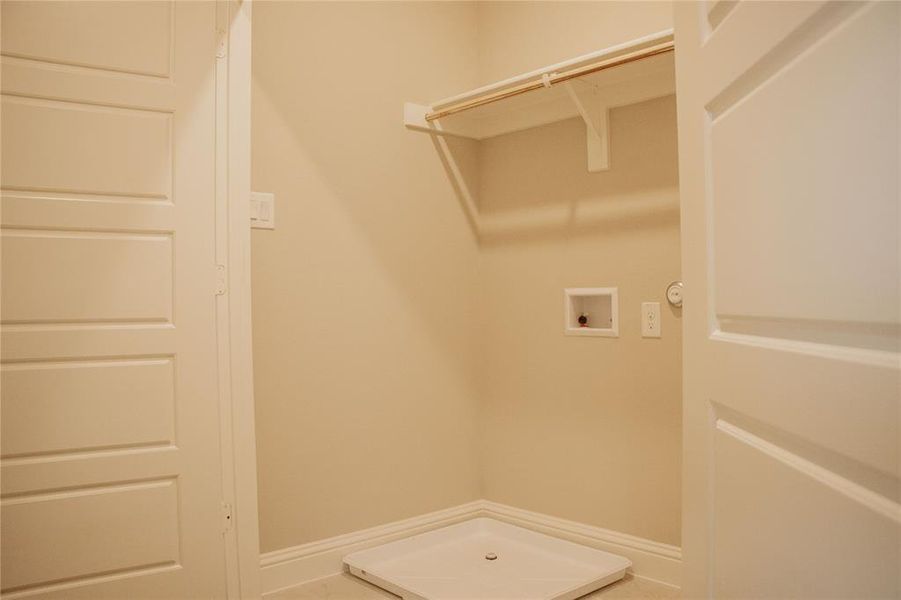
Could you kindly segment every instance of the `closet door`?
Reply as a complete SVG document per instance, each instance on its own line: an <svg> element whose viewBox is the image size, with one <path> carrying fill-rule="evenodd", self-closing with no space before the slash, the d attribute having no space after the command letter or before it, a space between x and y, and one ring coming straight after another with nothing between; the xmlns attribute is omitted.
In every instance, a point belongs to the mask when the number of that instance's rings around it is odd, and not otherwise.
<svg viewBox="0 0 901 600"><path fill-rule="evenodd" d="M683 545L685 597L750 598L893 598L901 595L901 504L899 426L899 310L899 94L901 90L901 13L898 2L724 2L676 3L676 30L684 290L684 495Z"/></svg>
<svg viewBox="0 0 901 600"><path fill-rule="evenodd" d="M225 598L215 323L214 191L216 31L214 2L2 2L2 324L2 458L2 597L113 598Z"/></svg>

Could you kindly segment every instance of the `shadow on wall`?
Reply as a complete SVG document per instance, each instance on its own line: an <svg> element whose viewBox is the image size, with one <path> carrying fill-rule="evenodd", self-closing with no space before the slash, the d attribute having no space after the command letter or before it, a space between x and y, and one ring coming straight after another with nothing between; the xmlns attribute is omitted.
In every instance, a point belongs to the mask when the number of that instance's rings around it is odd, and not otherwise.
<svg viewBox="0 0 901 600"><path fill-rule="evenodd" d="M668 96L611 110L610 170L597 173L587 172L585 132L581 119L577 118L484 140L479 144L475 161L470 147L462 147L450 138L446 144L435 143L448 176L483 245L538 241L602 234L628 233L640 229L669 226L679 222L678 181L677 143L675 127L675 96Z"/></svg>

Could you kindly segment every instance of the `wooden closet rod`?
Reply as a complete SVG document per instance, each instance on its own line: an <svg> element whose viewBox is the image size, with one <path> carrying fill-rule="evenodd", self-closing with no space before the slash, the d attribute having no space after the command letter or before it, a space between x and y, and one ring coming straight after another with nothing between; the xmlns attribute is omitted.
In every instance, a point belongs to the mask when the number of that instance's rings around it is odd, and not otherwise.
<svg viewBox="0 0 901 600"><path fill-rule="evenodd" d="M495 102L590 74L669 52L674 51L674 42L670 41L616 57L600 61L559 73L548 74L535 81L525 83L500 91L451 105L443 109L425 114L425 119L429 122L481 106Z"/></svg>

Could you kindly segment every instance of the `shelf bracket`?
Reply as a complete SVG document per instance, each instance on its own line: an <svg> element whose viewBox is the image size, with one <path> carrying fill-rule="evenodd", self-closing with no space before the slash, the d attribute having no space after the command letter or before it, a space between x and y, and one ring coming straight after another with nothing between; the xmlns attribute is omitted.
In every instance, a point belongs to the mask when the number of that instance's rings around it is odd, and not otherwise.
<svg viewBox="0 0 901 600"><path fill-rule="evenodd" d="M597 172L609 170L609 108L599 103L597 98L593 93L584 101L572 83L568 81L561 84L575 105L586 126L587 152L587 164L589 172ZM586 108L586 104L595 108L593 113Z"/></svg>

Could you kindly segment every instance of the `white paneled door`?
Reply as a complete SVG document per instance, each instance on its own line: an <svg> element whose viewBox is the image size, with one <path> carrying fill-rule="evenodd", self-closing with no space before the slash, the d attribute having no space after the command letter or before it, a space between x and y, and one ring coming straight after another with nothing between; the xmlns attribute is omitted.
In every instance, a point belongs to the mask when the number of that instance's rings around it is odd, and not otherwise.
<svg viewBox="0 0 901 600"><path fill-rule="evenodd" d="M226 595L217 378L215 220L216 5L212 2L2 2L2 280L2 549L0 579L3 597L114 598L220 598Z"/></svg>
<svg viewBox="0 0 901 600"><path fill-rule="evenodd" d="M897 598L901 592L901 486L899 482L899 336L901 301L899 294L899 95L901 91L901 10L897 2L721 2L676 3L677 85L685 290L684 489L684 594L691 598Z"/></svg>

